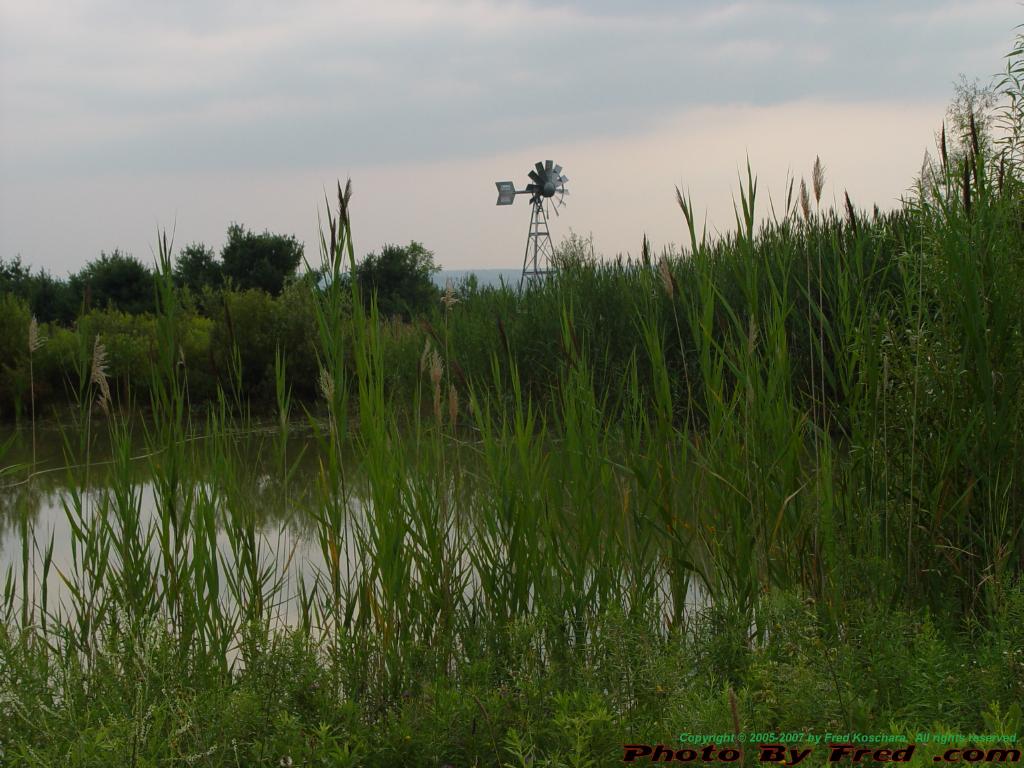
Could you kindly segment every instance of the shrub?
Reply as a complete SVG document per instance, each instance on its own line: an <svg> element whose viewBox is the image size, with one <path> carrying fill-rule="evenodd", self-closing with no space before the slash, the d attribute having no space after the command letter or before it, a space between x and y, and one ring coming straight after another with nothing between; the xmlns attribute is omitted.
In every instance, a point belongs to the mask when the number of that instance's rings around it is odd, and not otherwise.
<svg viewBox="0 0 1024 768"><path fill-rule="evenodd" d="M31 317L27 302L11 293L0 293L0 415L7 416L6 409L11 408L11 414L18 415L23 399L28 393L28 332Z"/></svg>
<svg viewBox="0 0 1024 768"><path fill-rule="evenodd" d="M227 231L227 242L221 252L223 274L236 289L259 289L275 296L281 293L288 278L293 276L302 260L303 249L293 236L276 235L266 231L258 235L237 224L232 224Z"/></svg>
<svg viewBox="0 0 1024 768"><path fill-rule="evenodd" d="M385 245L379 254L370 252L356 267L354 273L367 306L375 293L380 314L386 317L399 316L407 320L418 314L429 312L439 297L439 292L431 277L439 269L434 262L434 254L415 240L407 246Z"/></svg>

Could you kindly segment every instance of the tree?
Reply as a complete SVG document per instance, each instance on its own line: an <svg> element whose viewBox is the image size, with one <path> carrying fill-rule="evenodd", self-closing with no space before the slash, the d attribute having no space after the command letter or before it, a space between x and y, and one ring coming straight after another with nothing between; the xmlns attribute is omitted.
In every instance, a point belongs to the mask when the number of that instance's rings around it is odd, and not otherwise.
<svg viewBox="0 0 1024 768"><path fill-rule="evenodd" d="M74 294L68 282L54 277L45 270L40 270L31 277L28 299L34 315L41 322L48 322L57 321L67 324L74 320L78 307Z"/></svg>
<svg viewBox="0 0 1024 768"><path fill-rule="evenodd" d="M67 282L53 277L49 272L41 269L34 274L30 268L23 265L19 255L10 261L0 260L0 294L7 293L13 294L26 302L39 322L61 321L66 323L74 320L76 309L75 301Z"/></svg>
<svg viewBox="0 0 1024 768"><path fill-rule="evenodd" d="M221 287L224 278L222 264L217 259L212 249L200 243L192 243L179 253L174 267L173 274L175 285L180 289L187 289L198 295L202 293L205 288L217 289Z"/></svg>
<svg viewBox="0 0 1024 768"><path fill-rule="evenodd" d="M414 315L429 310L439 298L439 290L430 277L440 269L434 262L434 254L415 240L407 246L384 245L379 255L371 252L362 262L356 265L354 276L361 290L364 301L368 306L372 296L376 292L379 311L385 316L400 316L408 320Z"/></svg>
<svg viewBox="0 0 1024 768"><path fill-rule="evenodd" d="M109 306L130 314L139 314L153 311L155 307L153 272L136 259L115 249L111 254L101 253L100 258L87 264L84 268L70 278L70 284L78 306L105 308Z"/></svg>
<svg viewBox="0 0 1024 768"><path fill-rule="evenodd" d="M977 80L970 82L961 74L959 82L954 84L954 97L947 110L948 140L952 146L948 147L955 168L965 157L974 153L974 142L982 156L988 157L993 140L991 131L995 118L993 112L997 104L997 95L994 87L983 85ZM971 127L972 119L974 126L973 132Z"/></svg>
<svg viewBox="0 0 1024 768"><path fill-rule="evenodd" d="M29 289L29 283L31 279L31 269L22 264L21 257L17 255L10 262L0 258L0 293L12 293L26 299Z"/></svg>
<svg viewBox="0 0 1024 768"><path fill-rule="evenodd" d="M302 260L303 248L293 236L276 235L266 231L258 235L237 224L233 224L228 228L227 241L221 253L222 269L225 278L229 279L235 288L244 289L255 288L276 296L282 292L286 279L293 276Z"/></svg>

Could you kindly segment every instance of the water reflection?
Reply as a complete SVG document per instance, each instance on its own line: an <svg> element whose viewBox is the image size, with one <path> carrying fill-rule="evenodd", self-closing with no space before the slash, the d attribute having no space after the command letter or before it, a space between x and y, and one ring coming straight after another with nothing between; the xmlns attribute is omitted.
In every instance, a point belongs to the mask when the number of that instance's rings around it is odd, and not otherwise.
<svg viewBox="0 0 1024 768"><path fill-rule="evenodd" d="M9 446L0 459L0 502L0 587L9 573L21 575L26 557L30 576L42 574L41 563L48 548L52 547L52 565L47 580L48 593L59 602L66 589L62 576L72 573L72 520L78 519L78 508L88 515L104 511L109 518L116 502L111 496L115 480L130 488L141 532L158 528L159 517L158 492L151 475L154 458L143 445L142 428L133 428L132 461L117 462L109 435L98 429L85 456L84 447L70 442L58 426L37 429L34 466L32 436L28 430L0 431L0 444ZM206 437L198 436L193 447L197 460L187 469L194 473L185 483L193 494L202 493L219 500L217 543L223 565L232 566L232 549L224 527L232 514L254 521L265 566L274 563L283 581L282 596L293 597L300 577L310 584L324 565L310 510L314 509L317 465L315 439L309 426L292 426L283 449L274 423L230 436L230 447L218 446L221 456L231 454L230 465L218 473L203 461ZM157 544L151 539L149 549L156 563ZM287 608L284 620L294 619L293 611Z"/></svg>

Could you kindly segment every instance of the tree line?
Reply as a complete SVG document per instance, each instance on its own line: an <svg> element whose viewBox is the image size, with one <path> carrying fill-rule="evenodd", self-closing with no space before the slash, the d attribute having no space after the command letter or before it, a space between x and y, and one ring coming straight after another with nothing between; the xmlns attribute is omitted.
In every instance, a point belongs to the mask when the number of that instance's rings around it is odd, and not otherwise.
<svg viewBox="0 0 1024 768"><path fill-rule="evenodd" d="M100 256L63 280L44 269L33 270L17 256L9 260L0 259L0 294L10 294L24 302L38 322L70 325L93 309L112 309L135 316L155 312L154 270L130 254L114 249L111 253L101 252ZM224 291L259 291L277 298L289 283L305 279L320 283L326 277L317 267L299 273L305 261L304 246L292 235L255 232L235 222L228 227L226 241L219 254L203 243L190 243L177 254L173 276L178 289L198 299L197 308L201 311L210 304L202 298L216 297ZM438 271L433 252L414 240L406 246L388 244L358 261L352 274L343 279L357 279L366 298L376 294L382 314L407 319L428 309L439 295L431 276Z"/></svg>

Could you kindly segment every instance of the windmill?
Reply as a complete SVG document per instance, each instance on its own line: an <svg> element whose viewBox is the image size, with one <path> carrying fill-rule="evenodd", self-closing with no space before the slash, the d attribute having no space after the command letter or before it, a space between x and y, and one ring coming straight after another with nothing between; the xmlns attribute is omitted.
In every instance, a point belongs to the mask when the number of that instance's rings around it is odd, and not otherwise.
<svg viewBox="0 0 1024 768"><path fill-rule="evenodd" d="M553 269L551 263L554 250L549 230L545 201L550 199L552 209L558 216L558 208L564 204L564 199L569 193L565 186L569 179L561 173L562 167L548 160L543 163L537 162L528 175L531 181L524 190L516 190L512 181L496 182L498 193L497 205L512 205L517 194L530 194L531 216L519 289L527 282L537 281Z"/></svg>

